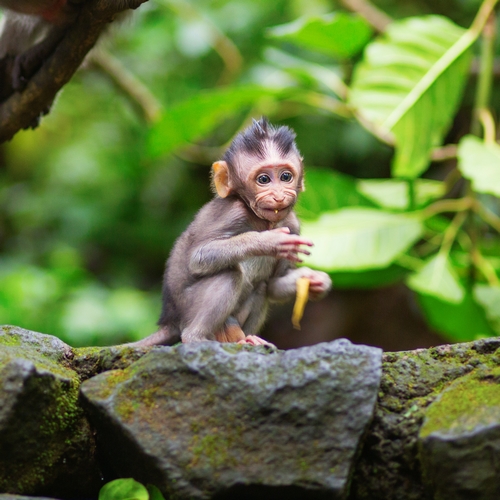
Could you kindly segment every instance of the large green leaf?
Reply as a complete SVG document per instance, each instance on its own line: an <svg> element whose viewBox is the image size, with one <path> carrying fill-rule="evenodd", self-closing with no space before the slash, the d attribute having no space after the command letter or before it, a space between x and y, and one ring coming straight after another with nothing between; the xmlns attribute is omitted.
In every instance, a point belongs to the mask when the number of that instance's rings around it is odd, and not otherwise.
<svg viewBox="0 0 500 500"><path fill-rule="evenodd" d="M430 259L419 271L410 276L407 282L408 286L419 293L433 296L445 301L455 303L459 303L463 300L465 292L456 275L448 256L443 254L437 254Z"/></svg>
<svg viewBox="0 0 500 500"><path fill-rule="evenodd" d="M470 180L475 191L500 196L500 146L495 143L487 143L470 134L461 139L458 149L458 157L459 161L458 166L464 177Z"/></svg>
<svg viewBox="0 0 500 500"><path fill-rule="evenodd" d="M305 18L269 29L267 33L270 37L276 38L315 51L339 58L349 58L355 55L366 45L372 34L372 30L367 22L359 16L341 12L321 16Z"/></svg>
<svg viewBox="0 0 500 500"><path fill-rule="evenodd" d="M357 188L362 194L380 206L386 208L398 210L406 210L409 206L409 187L407 181L396 179L364 179L357 182ZM445 184L441 181L425 179L416 179L414 182L416 208L421 208L431 201L441 197L445 194Z"/></svg>
<svg viewBox="0 0 500 500"><path fill-rule="evenodd" d="M392 168L395 176L406 178L414 178L420 175L427 167L432 149L441 143L456 110L465 84L470 58L469 48L478 34L464 30L446 18L438 16L412 17L392 23L384 34L366 47L363 60L356 68L353 77L350 102L360 113L383 129L394 134L396 150Z"/></svg>
<svg viewBox="0 0 500 500"><path fill-rule="evenodd" d="M430 326L450 339L456 342L462 342L474 340L480 338L494 336L495 334L488 322L482 309L475 301L471 293L466 292L462 301L458 303L451 303L430 295L417 293L417 300Z"/></svg>
<svg viewBox="0 0 500 500"><path fill-rule="evenodd" d="M275 96L277 92L266 88L256 87L235 87L221 90L206 91L174 105L165 111L163 116L151 129L149 134L148 149L151 156L155 157L167 154L176 148L199 139L209 132L218 124L238 111L253 104L263 98Z"/></svg>
<svg viewBox="0 0 500 500"><path fill-rule="evenodd" d="M313 85L320 88L332 91L344 100L347 87L342 79L342 70L340 66L321 64L311 62L297 56L293 56L288 53L273 47L267 47L263 55L265 60L274 67L280 68L295 78L300 80L302 84Z"/></svg>
<svg viewBox="0 0 500 500"><path fill-rule="evenodd" d="M415 216L407 214L395 214L369 208L344 208L336 212L323 214L317 221L303 223L302 234L314 242L315 246L312 250L312 255L305 259L306 264L329 271L374 269L387 267L402 253L408 249L421 236L423 228L421 223Z"/></svg>
<svg viewBox="0 0 500 500"><path fill-rule="evenodd" d="M356 182L353 177L328 169L322 169L309 167L306 169L305 180L306 190L300 194L298 204L296 209L300 218L313 220L318 218L322 213L337 210L349 206L373 206L373 204L356 190Z"/></svg>

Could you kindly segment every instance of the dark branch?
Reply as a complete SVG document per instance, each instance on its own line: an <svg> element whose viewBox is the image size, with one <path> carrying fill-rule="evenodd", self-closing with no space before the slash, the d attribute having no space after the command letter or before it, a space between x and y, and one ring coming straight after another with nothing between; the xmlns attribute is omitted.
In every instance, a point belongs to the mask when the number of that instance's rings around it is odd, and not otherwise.
<svg viewBox="0 0 500 500"><path fill-rule="evenodd" d="M74 23L69 28L53 52L40 69L30 80L23 92L15 93L0 105L0 143L9 140L21 129L28 128L47 112L57 93L70 79L82 62L86 55L94 45L105 28L115 18L118 13L128 9L135 9L148 0L122 0L118 2L111 0L90 0L83 4L80 12Z"/></svg>

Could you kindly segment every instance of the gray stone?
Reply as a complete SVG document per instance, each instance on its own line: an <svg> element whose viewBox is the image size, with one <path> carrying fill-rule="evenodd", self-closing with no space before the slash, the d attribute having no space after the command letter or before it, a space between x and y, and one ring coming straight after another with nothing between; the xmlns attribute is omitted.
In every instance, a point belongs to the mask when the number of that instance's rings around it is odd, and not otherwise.
<svg viewBox="0 0 500 500"><path fill-rule="evenodd" d="M433 348L389 353L383 353L382 376L374 417L367 432L362 451L357 461L351 485L349 500L433 500L432 491L424 484L419 456L419 433L428 409L442 391L455 381L471 373L500 367L500 338L490 338L468 343L438 346Z"/></svg>
<svg viewBox="0 0 500 500"><path fill-rule="evenodd" d="M419 446L424 478L428 484L436 500L452 499L457 500L498 500L500 496L500 368L490 369L484 368L459 379L441 393L428 409L419 436Z"/></svg>
<svg viewBox="0 0 500 500"><path fill-rule="evenodd" d="M345 498L354 461L363 434L372 417L381 374L381 350L374 348L353 345L346 339L285 352L227 344L205 343L155 349L125 370L108 371L82 383L82 395L102 440L103 450L119 475L154 484L175 499L242 498Z"/></svg>
<svg viewBox="0 0 500 500"><path fill-rule="evenodd" d="M78 401L80 381L75 371L70 368L71 348L56 338L13 327L0 327L0 492L57 496L83 496L98 489L99 475L94 458L95 446L93 433Z"/></svg>

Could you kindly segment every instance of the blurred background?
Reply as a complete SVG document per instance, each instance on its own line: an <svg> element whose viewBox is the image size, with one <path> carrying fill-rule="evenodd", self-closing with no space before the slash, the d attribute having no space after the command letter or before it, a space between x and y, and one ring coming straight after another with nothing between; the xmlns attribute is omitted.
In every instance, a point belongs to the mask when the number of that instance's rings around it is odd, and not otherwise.
<svg viewBox="0 0 500 500"><path fill-rule="evenodd" d="M233 135L253 117L267 115L273 123L290 125L297 133L297 143L308 165L359 178L388 178L393 149L377 140L356 122L328 109L328 102L317 103L317 83L286 58L302 56L302 51L271 35L269 29L305 17L347 10L343 3L325 0L150 0L120 24L114 25L96 51L60 94L52 110L37 129L18 133L12 141L0 146L0 322L58 336L72 346L107 345L136 340L155 331L161 303L160 292L164 264L172 245L199 208L210 199L209 169ZM466 339L451 336L425 320L413 293L397 278L372 286L340 283L325 301L307 305L301 332L291 329L291 304L275 308L262 335L283 349L345 337L389 350L401 350ZM267 87L270 93L229 108L224 119L205 126L201 139L175 147L167 154L153 154L150 120L169 109L200 127L206 118L202 92L217 89L229 90L238 85ZM442 14L461 26L468 28L480 5L478 0L376 0L376 7L392 18L430 14ZM447 140L454 143L469 127L474 95L473 75ZM337 60L327 55L309 54L309 61L347 76L362 53L362 47L349 59ZM433 164L425 176L441 180L451 168L446 162ZM293 89L294 99L277 99L275 93ZM498 103L498 88L494 86L493 103Z"/></svg>

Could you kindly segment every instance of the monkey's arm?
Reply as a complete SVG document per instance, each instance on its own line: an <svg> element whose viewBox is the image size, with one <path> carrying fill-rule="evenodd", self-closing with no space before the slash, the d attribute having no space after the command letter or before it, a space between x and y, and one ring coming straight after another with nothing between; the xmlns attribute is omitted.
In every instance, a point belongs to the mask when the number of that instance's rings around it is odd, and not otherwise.
<svg viewBox="0 0 500 500"><path fill-rule="evenodd" d="M268 285L267 293L270 300L278 302L289 300L295 296L296 292L296 283L299 278L304 277L310 281L309 288L309 296L311 300L318 300L324 297L331 288L332 284L331 280L328 274L320 271L313 270L307 267L302 267L290 269L283 275L271 279Z"/></svg>
<svg viewBox="0 0 500 500"><path fill-rule="evenodd" d="M257 256L268 256L288 260L292 262L301 262L300 253L308 255L309 251L301 246L309 247L313 245L311 241L294 234L290 234L289 228L284 227L261 232L250 231L230 237L214 239L203 243L194 248L189 261L189 270L193 275L200 276L212 274L232 267L246 259Z"/></svg>

